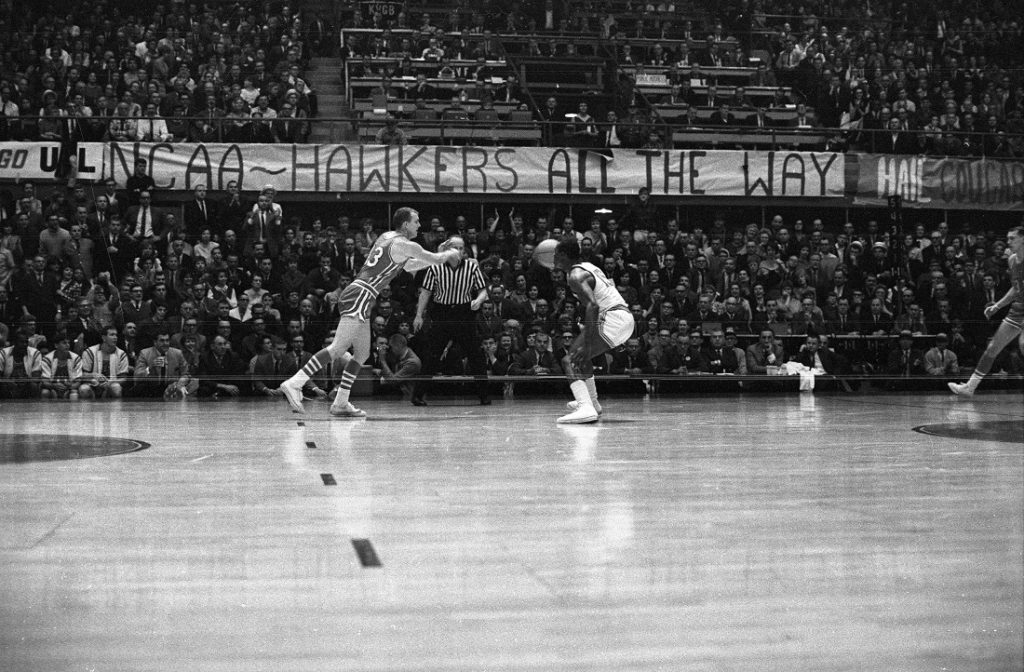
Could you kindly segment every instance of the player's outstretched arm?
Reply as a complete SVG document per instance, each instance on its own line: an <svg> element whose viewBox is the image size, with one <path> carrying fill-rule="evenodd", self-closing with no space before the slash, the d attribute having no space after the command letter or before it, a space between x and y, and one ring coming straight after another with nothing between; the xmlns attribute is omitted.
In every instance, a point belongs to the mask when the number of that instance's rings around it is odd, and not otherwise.
<svg viewBox="0 0 1024 672"><path fill-rule="evenodd" d="M447 263L454 266L461 260L461 252L457 249L447 249L442 243L442 251L432 253L424 249L418 244L412 241L405 240L397 241L392 246L393 251L397 246L396 251L409 259L405 267L406 271L415 272L436 265Z"/></svg>

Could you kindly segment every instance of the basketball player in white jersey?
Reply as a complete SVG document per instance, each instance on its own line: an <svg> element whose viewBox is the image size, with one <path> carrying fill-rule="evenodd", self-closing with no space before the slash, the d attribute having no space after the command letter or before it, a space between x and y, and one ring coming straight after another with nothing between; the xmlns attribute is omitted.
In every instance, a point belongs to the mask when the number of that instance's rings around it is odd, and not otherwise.
<svg viewBox="0 0 1024 672"><path fill-rule="evenodd" d="M461 261L461 251L442 244L438 253L430 253L413 241L420 227L418 211L404 206L395 212L392 222L392 230L380 235L374 242L364 264L354 280L343 290L338 303L340 318L332 343L315 354L302 369L282 384L279 389L294 411L303 414L302 388L311 376L332 360L340 358L344 361L344 368L336 397L329 411L333 416L351 418L365 417L365 412L353 406L349 400L351 388L363 363L369 358L371 339L369 316L381 289L386 286L403 270L413 272L435 265L448 263L454 267ZM354 350L351 356L347 352L350 347Z"/></svg>
<svg viewBox="0 0 1024 672"><path fill-rule="evenodd" d="M612 283L595 264L580 261L580 247L575 237L558 242L554 259L554 266L566 272L569 288L580 301L584 316L583 328L561 363L569 378L574 400L567 405L572 412L559 418L556 422L564 424L582 424L596 422L602 411L597 396L592 359L625 342L634 331L634 319L625 301Z"/></svg>
<svg viewBox="0 0 1024 672"><path fill-rule="evenodd" d="M954 394L965 396L973 395L981 381L990 370L996 358L1015 337L1019 339L1020 348L1024 353L1024 226L1017 226L1009 231L1007 237L1008 248L1012 253L1008 261L1010 287L1004 296L994 303L985 307L984 316L989 319L1008 305L1010 310L997 329L967 383L948 382L948 386Z"/></svg>

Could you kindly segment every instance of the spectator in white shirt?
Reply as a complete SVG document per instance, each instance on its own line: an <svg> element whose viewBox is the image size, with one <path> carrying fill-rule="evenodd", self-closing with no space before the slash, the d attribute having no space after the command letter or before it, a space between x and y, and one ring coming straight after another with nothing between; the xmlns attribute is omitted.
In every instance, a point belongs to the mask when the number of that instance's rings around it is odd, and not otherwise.
<svg viewBox="0 0 1024 672"><path fill-rule="evenodd" d="M144 115L138 119L135 129L135 140L146 142L166 142L171 139L171 135L167 127L166 121L158 114L156 106L149 102L144 109Z"/></svg>

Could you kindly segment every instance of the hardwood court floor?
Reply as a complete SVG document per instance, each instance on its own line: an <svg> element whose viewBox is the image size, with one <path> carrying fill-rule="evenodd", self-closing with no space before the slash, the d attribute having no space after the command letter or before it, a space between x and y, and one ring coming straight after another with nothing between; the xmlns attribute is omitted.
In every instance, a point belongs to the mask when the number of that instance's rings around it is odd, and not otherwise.
<svg viewBox="0 0 1024 672"><path fill-rule="evenodd" d="M948 439L912 431L915 426L946 424L971 433L1024 420L1020 393L959 399L946 395L797 395L607 400L605 418L598 426L556 427L560 400L497 401L492 407L449 405L418 408L396 402L363 401L372 418L362 421L329 420L324 405L312 405L303 427L283 402L8 404L0 407L0 442L18 433L131 438L153 444L138 452L86 459L0 464L0 669L6 672L119 671L527 670L804 671L1021 671L1024 630L1024 440ZM362 567L351 540L368 539L382 566Z"/></svg>

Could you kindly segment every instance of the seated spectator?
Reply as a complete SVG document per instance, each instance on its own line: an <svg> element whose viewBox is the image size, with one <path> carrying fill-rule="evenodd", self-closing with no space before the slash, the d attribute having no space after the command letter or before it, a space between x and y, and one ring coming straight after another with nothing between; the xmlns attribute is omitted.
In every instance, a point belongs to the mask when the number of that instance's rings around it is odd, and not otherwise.
<svg viewBox="0 0 1024 672"><path fill-rule="evenodd" d="M549 349L550 339L546 333L532 334L532 346L519 355L509 369L509 375L532 376L559 375L562 371L561 367Z"/></svg>
<svg viewBox="0 0 1024 672"><path fill-rule="evenodd" d="M738 339L736 331L730 327L726 327L724 331L724 338L726 347L731 348L736 358L737 366L735 373L738 375L748 375L746 354L744 350L737 346Z"/></svg>
<svg viewBox="0 0 1024 672"><path fill-rule="evenodd" d="M768 373L768 367L779 367L786 361L782 344L776 342L774 330L767 328L760 332L758 343L748 346L746 353L748 373L754 375L763 375Z"/></svg>
<svg viewBox="0 0 1024 672"><path fill-rule="evenodd" d="M421 360L408 346L407 337L397 333L390 336L385 347L378 347L378 361L380 365L379 373L375 370L382 386L396 386L401 390L403 400L410 401L413 397L415 379L419 374L422 368Z"/></svg>
<svg viewBox="0 0 1024 672"><path fill-rule="evenodd" d="M710 343L706 355L708 359L709 372L715 374L737 374L740 366L734 349L726 345L725 332L721 329L714 329L710 335Z"/></svg>
<svg viewBox="0 0 1024 672"><path fill-rule="evenodd" d="M836 354L827 348L822 347L820 337L816 334L809 334L800 350L795 357L795 361L809 368L817 375L838 375L841 371L841 364Z"/></svg>
<svg viewBox="0 0 1024 672"><path fill-rule="evenodd" d="M388 115L385 121L385 125L376 132L374 143L382 145L398 146L408 144L408 139L405 132L398 125L397 119L391 115Z"/></svg>
<svg viewBox="0 0 1024 672"><path fill-rule="evenodd" d="M103 330L101 342L85 350L82 355L82 384L79 389L80 399L86 399L107 397L120 398L123 393L123 387L130 374L128 355L117 346L118 332L114 326L108 326Z"/></svg>
<svg viewBox="0 0 1024 672"><path fill-rule="evenodd" d="M42 360L41 353L29 344L28 335L19 328L11 336L12 344L0 350L0 399L19 399L40 397L40 380L42 369Z"/></svg>
<svg viewBox="0 0 1024 672"><path fill-rule="evenodd" d="M283 143L306 143L310 130L305 111L296 108L294 104L286 100L273 123L273 130L276 141Z"/></svg>
<svg viewBox="0 0 1024 672"><path fill-rule="evenodd" d="M926 374L924 353L914 346L913 333L908 330L900 331L896 345L889 352L887 358L886 373L896 378L910 378Z"/></svg>
<svg viewBox="0 0 1024 672"><path fill-rule="evenodd" d="M135 369L133 393L137 396L148 397L162 397L166 399L179 398L195 391L199 381L194 381L189 373L188 364L181 350L171 346L171 335L165 326L157 330L154 345L141 351L138 357Z"/></svg>
<svg viewBox="0 0 1024 672"><path fill-rule="evenodd" d="M166 142L170 140L171 136L166 120L159 115L156 105L149 103L145 106L143 115L135 123L133 139L142 142Z"/></svg>
<svg viewBox="0 0 1024 672"><path fill-rule="evenodd" d="M925 369L928 375L937 376L955 376L959 374L959 365L956 353L948 348L949 339L946 333L938 333L935 338L935 345L925 353L924 360Z"/></svg>
<svg viewBox="0 0 1024 672"><path fill-rule="evenodd" d="M255 356L252 366L252 373L253 389L255 394L273 398L281 396L279 386L299 369L289 369L285 358L288 348L287 343L282 340L264 337L265 342L269 340L271 344L269 350Z"/></svg>
<svg viewBox="0 0 1024 672"><path fill-rule="evenodd" d="M499 345L495 335L485 335L482 340L482 348L484 352L484 364L487 375L492 376L502 376L507 375L512 362L510 355L507 350L499 350ZM490 302L485 302L485 306L489 304L493 306Z"/></svg>
<svg viewBox="0 0 1024 672"><path fill-rule="evenodd" d="M632 375L636 376L653 373L654 369L646 353L642 348L639 338L631 337L626 343L624 348L615 351L609 373Z"/></svg>
<svg viewBox="0 0 1024 672"><path fill-rule="evenodd" d="M82 378L82 364L81 357L70 350L70 341L66 333L58 333L54 338L55 349L43 357L41 371L42 398L51 399L68 399L75 401L79 399L79 388Z"/></svg>

